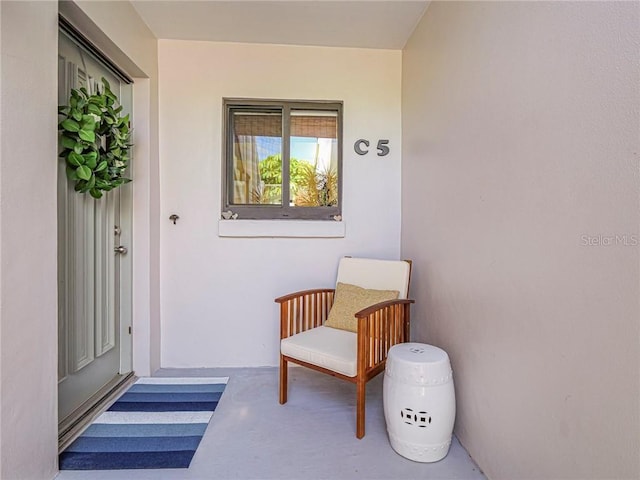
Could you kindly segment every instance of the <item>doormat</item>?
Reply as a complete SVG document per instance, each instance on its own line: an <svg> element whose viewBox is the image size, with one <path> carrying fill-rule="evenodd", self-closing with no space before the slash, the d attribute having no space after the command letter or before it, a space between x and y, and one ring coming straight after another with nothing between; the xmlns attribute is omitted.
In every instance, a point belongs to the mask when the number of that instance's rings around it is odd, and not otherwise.
<svg viewBox="0 0 640 480"><path fill-rule="evenodd" d="M153 378L140 378L105 412L100 415L59 457L59 470L98 470L188 468L227 383L229 377L193 378Z"/></svg>

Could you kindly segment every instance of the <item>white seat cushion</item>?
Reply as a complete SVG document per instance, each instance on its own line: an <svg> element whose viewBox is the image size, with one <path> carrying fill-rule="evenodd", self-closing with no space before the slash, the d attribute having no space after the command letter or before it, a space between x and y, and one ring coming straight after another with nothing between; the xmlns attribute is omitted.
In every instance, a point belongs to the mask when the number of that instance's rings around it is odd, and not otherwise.
<svg viewBox="0 0 640 480"><path fill-rule="evenodd" d="M357 334L353 332L320 326L281 340L281 354L343 374L350 377L355 377L357 373Z"/></svg>

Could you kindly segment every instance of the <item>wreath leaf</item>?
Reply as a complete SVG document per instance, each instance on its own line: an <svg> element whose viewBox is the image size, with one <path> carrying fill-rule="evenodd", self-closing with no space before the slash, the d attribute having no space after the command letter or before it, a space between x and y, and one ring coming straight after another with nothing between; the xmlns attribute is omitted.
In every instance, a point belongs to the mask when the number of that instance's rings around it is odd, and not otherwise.
<svg viewBox="0 0 640 480"><path fill-rule="evenodd" d="M90 168L94 173L96 168L97 162L97 153L95 152L91 152L91 153L83 155L83 157L85 161L85 165Z"/></svg>
<svg viewBox="0 0 640 480"><path fill-rule="evenodd" d="M89 102L87 106L87 111L92 114L99 116L103 115L102 114L102 111L99 106L94 103L90 102Z"/></svg>
<svg viewBox="0 0 640 480"><path fill-rule="evenodd" d="M85 160L83 156L79 154L74 151L71 151L67 157L67 160L71 166L77 167L84 164Z"/></svg>
<svg viewBox="0 0 640 480"><path fill-rule="evenodd" d="M81 129L78 133L80 138L85 141L90 142L94 142L95 140L95 132L90 130Z"/></svg>
<svg viewBox="0 0 640 480"><path fill-rule="evenodd" d="M71 167L66 167L66 173L68 178L75 181L78 180L77 173L76 175L75 169L69 168Z"/></svg>
<svg viewBox="0 0 640 480"><path fill-rule="evenodd" d="M71 132L78 132L80 129L78 122L72 119L68 118L68 119L62 121L60 125L61 125L64 130Z"/></svg>
<svg viewBox="0 0 640 480"><path fill-rule="evenodd" d="M69 137L65 135L62 135L61 140L61 144L63 148L69 149L73 149L76 145L76 143L74 139Z"/></svg>
<svg viewBox="0 0 640 480"><path fill-rule="evenodd" d="M84 165L79 165L76 170L77 177L83 180L88 180L90 179L92 175L92 171L89 167Z"/></svg>

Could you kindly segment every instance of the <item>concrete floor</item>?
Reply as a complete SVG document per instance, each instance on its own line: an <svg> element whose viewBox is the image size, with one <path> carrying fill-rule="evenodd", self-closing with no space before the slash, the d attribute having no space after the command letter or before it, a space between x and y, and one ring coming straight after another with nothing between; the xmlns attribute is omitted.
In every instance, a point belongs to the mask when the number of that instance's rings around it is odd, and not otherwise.
<svg viewBox="0 0 640 480"><path fill-rule="evenodd" d="M382 406L382 373L367 385L366 436L361 440L355 439L355 385L304 368L290 367L289 400L285 406L278 405L278 372L276 368L163 369L155 376L229 376L230 380L189 469L108 471L65 471L58 474L57 480L155 479L205 480L210 479L296 479L387 479L391 480L442 479L485 480L484 476L455 437L447 457L438 462L429 464L410 461L395 453L388 442Z"/></svg>

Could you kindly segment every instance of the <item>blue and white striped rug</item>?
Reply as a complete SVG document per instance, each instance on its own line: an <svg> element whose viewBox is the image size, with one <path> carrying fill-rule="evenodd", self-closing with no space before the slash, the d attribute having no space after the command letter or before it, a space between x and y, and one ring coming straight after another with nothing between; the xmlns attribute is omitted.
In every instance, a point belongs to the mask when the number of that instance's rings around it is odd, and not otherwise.
<svg viewBox="0 0 640 480"><path fill-rule="evenodd" d="M229 377L205 378L154 378L140 378L105 412L100 415L59 457L59 469L66 470L158 469L163 468L188 468L227 383Z"/></svg>

